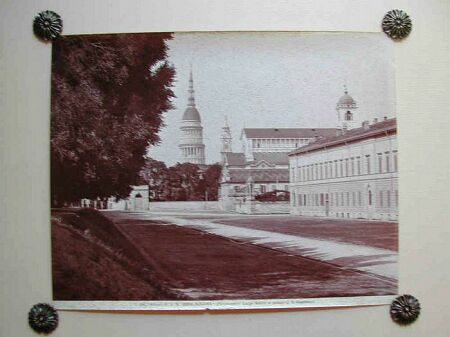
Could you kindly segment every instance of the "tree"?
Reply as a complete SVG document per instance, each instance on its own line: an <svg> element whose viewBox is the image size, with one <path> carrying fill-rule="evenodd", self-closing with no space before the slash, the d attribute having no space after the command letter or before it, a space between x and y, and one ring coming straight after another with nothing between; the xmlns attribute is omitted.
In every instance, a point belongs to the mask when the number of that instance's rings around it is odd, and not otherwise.
<svg viewBox="0 0 450 337"><path fill-rule="evenodd" d="M209 200L217 200L219 181L221 170L221 166L217 164L210 165L205 168L200 168L198 165L190 163L178 163L171 167L167 167L163 162L148 158L141 172L141 183L149 185L151 200L160 201L194 201L205 200L207 195Z"/></svg>
<svg viewBox="0 0 450 337"><path fill-rule="evenodd" d="M218 164L212 164L214 165L209 165L204 174L204 182L208 197L208 200L218 200L218 195L219 181L222 167Z"/></svg>
<svg viewBox="0 0 450 337"><path fill-rule="evenodd" d="M167 62L167 40L171 39L171 34L134 34L71 36L64 36L53 43L52 68L51 162L52 202L56 205L84 198L104 198L110 196L127 197L131 185L138 183L140 170L144 164L144 155L148 146L159 143L158 132L163 125L162 115L171 108L171 99L174 95L171 88L175 73L174 69Z"/></svg>
<svg viewBox="0 0 450 337"><path fill-rule="evenodd" d="M174 168L181 179L181 186L185 192L185 200L202 200L202 192L199 186L201 179L201 171L198 165L190 163L177 163Z"/></svg>
<svg viewBox="0 0 450 337"><path fill-rule="evenodd" d="M151 200L160 201L164 201L170 199L170 192L171 194L169 183L170 171L166 166L164 162L155 160L151 158L147 158L140 174L142 179L140 183L149 185L150 196Z"/></svg>

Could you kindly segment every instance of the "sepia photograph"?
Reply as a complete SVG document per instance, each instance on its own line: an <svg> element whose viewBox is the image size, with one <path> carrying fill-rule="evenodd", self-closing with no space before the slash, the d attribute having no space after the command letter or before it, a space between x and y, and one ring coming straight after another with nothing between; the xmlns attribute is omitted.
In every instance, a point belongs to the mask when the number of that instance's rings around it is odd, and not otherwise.
<svg viewBox="0 0 450 337"><path fill-rule="evenodd" d="M53 300L75 304L71 307L88 308L88 301L152 301L183 309L183 302L210 301L210 307L220 307L221 301L236 301L251 309L250 301L321 299L357 299L359 304L370 304L374 298L396 295L398 283L398 158L395 92L395 68L392 43L381 33L223 32L64 35L52 44L51 155L51 204Z"/></svg>

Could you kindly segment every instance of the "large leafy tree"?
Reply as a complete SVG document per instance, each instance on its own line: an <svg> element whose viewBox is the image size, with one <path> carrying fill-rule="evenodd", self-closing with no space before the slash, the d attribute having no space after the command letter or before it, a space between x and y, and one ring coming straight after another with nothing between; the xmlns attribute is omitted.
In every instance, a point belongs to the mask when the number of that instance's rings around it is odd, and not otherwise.
<svg viewBox="0 0 450 337"><path fill-rule="evenodd" d="M157 201L185 201L204 200L208 197L208 200L217 200L218 194L219 179L221 171L221 166L217 164L199 167L198 165L190 163L179 163L168 168L163 162L148 158L143 167L141 173L141 183L149 185L151 199Z"/></svg>
<svg viewBox="0 0 450 337"><path fill-rule="evenodd" d="M128 196L130 185L137 184L147 147L159 143L158 132L163 125L162 115L171 108L171 99L173 95L171 88L175 73L174 69L167 62L167 40L172 38L170 33L159 34L133 34L74 36L63 37L53 43L52 74L51 162L52 166L51 180L53 205L58 205L83 198L102 198L113 195L120 197Z"/></svg>
<svg viewBox="0 0 450 337"><path fill-rule="evenodd" d="M171 188L169 187L171 170L168 168L164 162L148 158L145 163L141 171L141 183L149 186L151 200L157 200L157 201L170 199L170 194Z"/></svg>

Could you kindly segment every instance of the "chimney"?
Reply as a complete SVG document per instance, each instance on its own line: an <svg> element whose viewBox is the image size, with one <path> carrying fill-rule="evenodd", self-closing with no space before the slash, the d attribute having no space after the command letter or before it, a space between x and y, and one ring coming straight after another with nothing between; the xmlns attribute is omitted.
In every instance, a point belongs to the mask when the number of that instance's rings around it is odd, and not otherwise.
<svg viewBox="0 0 450 337"><path fill-rule="evenodd" d="M373 124L378 123L378 118L374 118L373 123L375 123Z"/></svg>
<svg viewBox="0 0 450 337"><path fill-rule="evenodd" d="M369 121L367 120L365 121L363 121L362 126L364 130L368 130L369 128Z"/></svg>
<svg viewBox="0 0 450 337"><path fill-rule="evenodd" d="M384 119L385 122L388 118L387 116L384 116L383 120Z"/></svg>
<svg viewBox="0 0 450 337"><path fill-rule="evenodd" d="M344 135L347 131L347 125L346 127L345 125L341 127L336 129L336 136L340 136Z"/></svg>

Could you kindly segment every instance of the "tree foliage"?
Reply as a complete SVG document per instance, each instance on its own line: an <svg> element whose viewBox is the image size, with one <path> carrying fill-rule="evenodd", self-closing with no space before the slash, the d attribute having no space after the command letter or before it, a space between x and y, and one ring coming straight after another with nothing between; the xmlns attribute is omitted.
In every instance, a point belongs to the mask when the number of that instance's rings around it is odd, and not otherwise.
<svg viewBox="0 0 450 337"><path fill-rule="evenodd" d="M204 185L208 193L208 200L218 200L219 181L222 167L218 164L212 164L214 165L209 165L204 174L204 181L205 179Z"/></svg>
<svg viewBox="0 0 450 337"><path fill-rule="evenodd" d="M178 163L174 166L168 167L163 162L148 158L141 172L142 183L149 185L151 200L160 201L182 201L209 200L217 200L218 194L219 179L222 167L218 164L209 165L205 167L190 163Z"/></svg>
<svg viewBox="0 0 450 337"><path fill-rule="evenodd" d="M128 195L130 186L138 182L140 171L145 161L144 155L148 146L159 143L158 132L163 125L162 115L171 108L171 99L174 95L171 88L175 73L174 69L167 62L167 48L166 41L171 38L171 34L134 34L71 36L62 37L53 43L52 68L51 164L52 200L54 204L77 200L81 198L102 198L110 196L124 197Z"/></svg>

